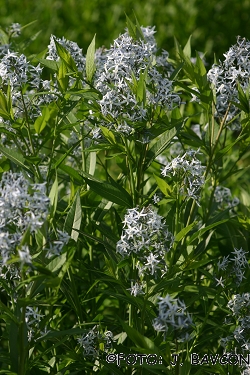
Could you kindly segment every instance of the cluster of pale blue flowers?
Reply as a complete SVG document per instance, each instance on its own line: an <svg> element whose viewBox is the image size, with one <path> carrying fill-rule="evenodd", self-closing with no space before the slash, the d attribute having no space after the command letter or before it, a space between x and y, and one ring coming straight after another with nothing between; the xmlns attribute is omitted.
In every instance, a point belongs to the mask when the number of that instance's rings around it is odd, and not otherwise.
<svg viewBox="0 0 250 375"><path fill-rule="evenodd" d="M201 165L201 161L195 155L199 153L199 150L189 150L183 156L178 156L172 160L164 167L162 169L161 173L164 177L169 176L176 176L181 183L179 187L181 193L195 200L199 206L200 190L205 182L204 175L205 167Z"/></svg>
<svg viewBox="0 0 250 375"><path fill-rule="evenodd" d="M77 339L77 340L80 345L84 350L84 355L87 356L97 357L99 355L100 345L101 343L104 347L104 351L107 351L112 348L112 343L114 342L114 338L112 332L110 331L106 331L105 333L101 333L100 330L99 326L94 326L94 327L81 337Z"/></svg>
<svg viewBox="0 0 250 375"><path fill-rule="evenodd" d="M32 88L38 88L41 82L41 77L42 69L39 64L35 67L28 62L26 56L22 54L20 55L17 53L9 50L2 58L0 64L0 75L2 82L2 84L6 85L10 84L12 89L21 89L21 87L28 83Z"/></svg>
<svg viewBox="0 0 250 375"><path fill-rule="evenodd" d="M216 64L214 64L212 68L208 71L207 76L209 80L214 86L216 94L216 103L217 115L223 117L227 112L227 121L231 121L240 113L239 109L231 102L235 102L239 103L238 94L238 83L245 93L249 88L250 62L250 42L244 38L238 37L237 43L230 48L228 52L224 54L225 60ZM234 125L237 129L237 121L235 121Z"/></svg>
<svg viewBox="0 0 250 375"><path fill-rule="evenodd" d="M160 106L163 108L171 109L180 104L180 97L173 89L173 83L170 79L170 75L173 71L173 67L167 62L168 54L165 50L161 56L156 57L157 47L154 35L154 28L146 27L141 27L141 38L134 40L127 31L116 39L110 49L99 51L96 55L96 65L97 67L94 79L94 86L102 93L102 98L99 102L101 108L101 112L105 119L103 125L110 127L119 132L125 134L129 134L133 132L134 123L139 123L149 119L153 108ZM139 96L137 91L138 85L142 85L142 90ZM144 77L144 83L140 83ZM149 113L147 108L150 108Z"/></svg>
<svg viewBox="0 0 250 375"><path fill-rule="evenodd" d="M10 171L3 173L0 183L0 239L1 267L6 265L7 261L11 258L12 255L17 255L16 250L18 247L18 252L21 264L31 263L31 257L29 251L29 247L25 245L20 246L23 235L29 229L30 233L33 233L42 226L47 216L49 207L49 199L46 194L46 190L45 183L39 184L32 184L26 179L22 173L14 173Z"/></svg>
<svg viewBox="0 0 250 375"><path fill-rule="evenodd" d="M55 41L57 42L66 49L74 60L79 71L80 69L83 73L85 69L86 59L83 55L82 50L78 45L76 42L70 41L63 37L61 38L56 37L52 34L50 38L50 43L48 46L48 52L46 58L46 59L55 61L59 61L59 56L56 47Z"/></svg>
<svg viewBox="0 0 250 375"><path fill-rule="evenodd" d="M238 205L240 201L239 200L237 197L232 198L232 195L230 189L222 186L217 186L215 190L214 195L215 202L217 202L220 209L223 209L232 208Z"/></svg>
<svg viewBox="0 0 250 375"><path fill-rule="evenodd" d="M53 257L54 256L58 256L62 253L63 247L67 244L71 237L65 232L57 229L56 234L57 238L55 239L49 239L49 240L45 249L47 252L46 256L49 258Z"/></svg>
<svg viewBox="0 0 250 375"><path fill-rule="evenodd" d="M7 31L9 35L11 38L15 38L21 35L21 25L18 23L12 23L7 29Z"/></svg>
<svg viewBox="0 0 250 375"><path fill-rule="evenodd" d="M153 326L156 331L164 332L165 337L168 332L174 331L177 339L182 342L188 341L190 338L188 331L191 327L193 323L190 314L186 311L187 309L185 303L178 298L177 299L173 298L168 294L166 297L159 297L159 314L157 318L153 322Z"/></svg>
<svg viewBox="0 0 250 375"><path fill-rule="evenodd" d="M232 255L230 258L230 255L224 256L222 260L217 263L218 271L221 276L218 278L219 276L215 279L218 285L222 286L224 288L227 281L232 278L234 279L237 286L239 286L242 282L245 277L244 274L246 270L249 266L248 261L246 257L247 252L244 252L242 248L238 249L234 247L234 251L230 254Z"/></svg>
<svg viewBox="0 0 250 375"><path fill-rule="evenodd" d="M231 312L232 315L226 321L226 323L232 323L232 316L236 323L236 327L232 333L232 334L226 337L221 339L221 345L226 348L230 343L232 346L233 341L238 350L245 352L249 352L250 348L250 293L244 293L242 294L238 294L234 295L230 301L229 301L227 306Z"/></svg>
<svg viewBox="0 0 250 375"><path fill-rule="evenodd" d="M168 229L164 222L163 218L155 212L153 208L148 207L140 209L137 207L132 209L128 209L123 222L123 232L119 241L117 242L116 251L124 257L127 257L133 254L137 261L136 266L140 276L147 274L157 277L158 273L162 275L167 272L167 267L165 259L165 256L172 246L174 239L173 235ZM131 294L135 295L142 294L142 289L136 284L131 286Z"/></svg>
<svg viewBox="0 0 250 375"><path fill-rule="evenodd" d="M38 307L34 307L28 306L26 307L25 316L25 320L27 328L28 334L28 340L30 341L34 338L35 334L35 333L39 327L39 322L40 324L41 318L45 315L40 314L38 310Z"/></svg>

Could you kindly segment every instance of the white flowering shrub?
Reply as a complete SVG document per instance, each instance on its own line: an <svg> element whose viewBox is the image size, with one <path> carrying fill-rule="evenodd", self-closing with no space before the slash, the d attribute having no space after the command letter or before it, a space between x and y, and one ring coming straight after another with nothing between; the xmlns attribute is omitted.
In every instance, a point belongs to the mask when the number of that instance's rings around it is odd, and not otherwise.
<svg viewBox="0 0 250 375"><path fill-rule="evenodd" d="M224 54L225 59L217 64L214 64L212 68L208 71L208 78L214 87L216 94L216 108L218 116L226 116L228 123L233 124L229 126L236 128L240 128L240 123L239 119L240 115L240 109L248 110L249 84L250 60L250 42L244 38L238 37L235 45L230 48L228 52ZM246 95L244 105L240 99Z"/></svg>
<svg viewBox="0 0 250 375"><path fill-rule="evenodd" d="M17 40L23 28L18 24L11 25L2 35L0 50L0 351L0 373L17 375L50 374L170 374L191 375L207 373L228 374L247 374L250 367L205 360L193 366L190 360L191 353L199 353L200 358L215 358L232 353L246 354L250 347L249 258L250 201L249 188L249 88L248 40L240 38L225 56L225 60L210 68L205 65L201 54L192 55L190 40L183 49L176 41L176 57L157 47L154 27L143 27L127 18L127 29L109 46L95 49L95 36L86 52L73 41L52 35L45 52L37 51L37 56L26 56L23 43L19 45ZM157 356L155 364L146 361L146 355Z"/></svg>

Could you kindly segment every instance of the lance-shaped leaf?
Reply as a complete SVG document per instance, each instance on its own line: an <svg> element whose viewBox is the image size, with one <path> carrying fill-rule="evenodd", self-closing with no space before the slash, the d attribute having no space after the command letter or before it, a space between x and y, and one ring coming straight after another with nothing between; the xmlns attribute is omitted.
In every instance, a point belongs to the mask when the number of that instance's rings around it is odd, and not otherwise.
<svg viewBox="0 0 250 375"><path fill-rule="evenodd" d="M77 72L78 70L76 66L76 64L74 60L68 51L59 43L54 39L55 44L57 52L59 56L64 62L70 70Z"/></svg>
<svg viewBox="0 0 250 375"><path fill-rule="evenodd" d="M38 135L39 134L40 134L44 128L45 128L50 117L50 112L48 106L44 107L42 111L42 115L37 118L34 124L34 127Z"/></svg>
<svg viewBox="0 0 250 375"><path fill-rule="evenodd" d="M87 50L86 59L86 73L87 79L90 83L91 82L95 71L95 36L94 36L92 41L89 46Z"/></svg>
<svg viewBox="0 0 250 375"><path fill-rule="evenodd" d="M160 137L149 150L148 153L146 160L145 166L147 167L154 161L156 157L162 153L170 144L172 140L178 133L181 128L181 124L177 126L164 132Z"/></svg>
<svg viewBox="0 0 250 375"><path fill-rule="evenodd" d="M27 161L23 156L22 154L15 150L4 147L0 145L0 152L17 165L21 166L23 168L29 172L29 173L34 174L34 173L27 165Z"/></svg>
<svg viewBox="0 0 250 375"><path fill-rule="evenodd" d="M58 200L58 182L57 175L56 173L56 177L51 189L50 192L49 196L50 200L51 207L50 212L51 217L53 218L56 211L57 204Z"/></svg>
<svg viewBox="0 0 250 375"><path fill-rule="evenodd" d="M132 199L128 193L124 188L114 181L112 181L112 184L108 182L104 181L99 181L96 179L91 179L92 176L85 173L83 177L86 181L90 188L92 190L98 194L105 199L122 206L128 207L132 207ZM84 177L88 175L90 178Z"/></svg>
<svg viewBox="0 0 250 375"><path fill-rule="evenodd" d="M69 211L65 221L64 229L71 237L73 240L77 241L79 234L79 230L81 225L82 215L81 201L80 198L79 190L78 190L75 196L74 202L73 203Z"/></svg>

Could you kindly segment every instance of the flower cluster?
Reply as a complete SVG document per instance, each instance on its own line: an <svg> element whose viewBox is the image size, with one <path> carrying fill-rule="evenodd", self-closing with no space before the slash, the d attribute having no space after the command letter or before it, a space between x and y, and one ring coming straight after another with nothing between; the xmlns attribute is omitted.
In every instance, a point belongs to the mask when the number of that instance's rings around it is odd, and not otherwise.
<svg viewBox="0 0 250 375"><path fill-rule="evenodd" d="M80 345L84 350L84 355L89 356L95 357L99 355L100 344L104 344L104 351L106 351L112 348L112 344L114 340L114 339L113 335L111 331L106 331L105 333L101 333L99 327L100 326L94 326L90 331L82 336L82 337L77 339L77 340Z"/></svg>
<svg viewBox="0 0 250 375"><path fill-rule="evenodd" d="M182 180L182 185L180 189L181 192L189 197L194 199L199 206L199 195L201 187L203 186L205 181L204 176L205 167L201 165L201 161L197 159L196 154L199 153L199 150L188 150L184 155L176 157L163 168L162 169L161 174L165 177L170 175L175 176L176 175L178 179Z"/></svg>
<svg viewBox="0 0 250 375"><path fill-rule="evenodd" d="M230 255L226 256L227 257L224 256L222 260L217 263L218 271L218 272L223 275L219 278L221 279L215 278L216 282L217 280L217 285L221 285L224 289L225 285L224 284L226 280L227 280L231 277L235 278L236 285L239 286L242 282L243 278L245 278L244 274L246 267L250 267L249 266L246 256L247 252L244 252L242 248L240 249L234 248L234 250L231 254L234 256L230 258L229 259Z"/></svg>
<svg viewBox="0 0 250 375"><path fill-rule="evenodd" d="M118 241L116 249L123 257L127 257L132 254L136 257L137 263L137 268L139 271L139 275L149 274L157 277L158 271L163 274L167 271L167 267L164 256L170 249L174 240L172 233L168 231L167 227L164 222L162 217L155 212L151 207L142 208L142 210L138 208L128 209L123 222L124 224L121 239ZM131 288L131 294L135 294L134 288Z"/></svg>
<svg viewBox="0 0 250 375"><path fill-rule="evenodd" d="M39 184L31 184L24 177L22 173L14 173L11 171L3 173L0 183L0 241L1 263L6 266L6 263L15 252L16 247L19 246L23 235L28 229L33 233L42 226L47 216L49 207L49 199L46 194L46 188L45 183ZM30 263L30 258L29 249L23 247L18 250L22 265L25 262Z"/></svg>
<svg viewBox="0 0 250 375"><path fill-rule="evenodd" d="M21 35L21 25L18 23L12 23L8 29L7 27L7 30L9 34L12 38L15 38Z"/></svg>
<svg viewBox="0 0 250 375"><path fill-rule="evenodd" d="M25 84L29 83L30 86L34 88L38 88L41 82L41 77L42 69L39 65L35 67L28 62L26 56L22 54L19 56L16 52L12 52L9 50L2 58L0 64L0 76L3 84L8 85L9 83L12 89L21 89Z"/></svg>
<svg viewBox="0 0 250 375"><path fill-rule="evenodd" d="M142 37L137 40L135 40L126 32L117 38L109 50L105 50L99 51L96 55L96 70L94 82L95 87L101 92L102 98L99 102L102 114L105 119L104 125L113 128L119 132L125 134L130 134L133 130L134 123L139 123L149 118L150 114L147 111L147 106L151 111L158 106L171 109L180 103L180 98L178 94L173 92L173 83L169 78L174 68L167 62L168 54L165 50L161 56L156 57L157 46L154 36L155 30L149 27L141 28ZM144 75L144 86L145 93L138 95L138 85Z"/></svg>
<svg viewBox="0 0 250 375"><path fill-rule="evenodd" d="M221 209L233 208L239 204L239 199L236 197L232 198L232 195L230 189L222 186L217 186L215 190L214 197L215 201L218 203L218 207Z"/></svg>
<svg viewBox="0 0 250 375"><path fill-rule="evenodd" d="M186 311L187 309L186 304L179 299L180 298L174 299L169 294L164 297L159 297L160 300L159 305L159 314L157 318L153 322L153 326L156 331L164 332L165 337L169 330L169 329L175 332L177 338L181 341L187 341L190 337L187 331L193 325L192 320L190 314Z"/></svg>
<svg viewBox="0 0 250 375"><path fill-rule="evenodd" d="M49 247L46 247L47 253L47 257L50 258L56 255L60 255L64 246L65 245L66 245L71 237L65 232L61 231L62 230L57 230L57 239L55 240L50 239L49 242Z"/></svg>
<svg viewBox="0 0 250 375"><path fill-rule="evenodd" d="M227 112L227 121L231 121L239 113L239 109L234 104L233 106L232 101L239 102L237 85L239 84L245 93L249 87L250 61L250 42L244 38L238 37L237 43L230 48L228 52L224 54L225 58L223 62L220 61L219 64L214 64L207 74L209 81L214 85L216 93L216 107L218 116L224 116ZM235 125L237 128L237 121Z"/></svg>
<svg viewBox="0 0 250 375"><path fill-rule="evenodd" d="M9 112L4 117L0 117L0 121L4 123L7 129L13 133L16 133L15 125L13 128L14 122L24 118L28 122L34 122L42 113L42 106L51 103L56 97L49 84L49 88L47 82L42 79L42 73L43 69L40 65L34 66L28 61L25 55L14 52L9 49L1 51L3 55L0 64L0 78L3 90L2 95L7 91L7 87L10 86L11 99L11 103ZM19 140L20 144L20 147L25 147L25 144ZM39 91L43 91L43 93L38 95ZM33 141L35 144L35 139Z"/></svg>
<svg viewBox="0 0 250 375"><path fill-rule="evenodd" d="M129 290L130 290L132 296L136 297L136 296L145 294L143 290L143 288L145 285L145 283L142 283L137 281L135 282L131 281L131 288L126 289Z"/></svg>
<svg viewBox="0 0 250 375"><path fill-rule="evenodd" d="M63 37L64 38L60 38L53 36L55 35L51 35L50 39L50 43L48 46L48 53L46 57L46 59L50 60L57 61L59 60L59 56L57 52L55 41L57 42L61 45L69 52L71 56L74 60L79 71L85 72L84 71L85 67L86 59L83 55L82 50L77 44L77 43L70 41Z"/></svg>
<svg viewBox="0 0 250 375"><path fill-rule="evenodd" d="M28 333L28 340L31 341L35 334L35 332L39 325L40 321L43 316L44 315L39 314L37 306L36 308L33 308L27 305L25 315L25 319L27 327Z"/></svg>
<svg viewBox="0 0 250 375"><path fill-rule="evenodd" d="M236 341L236 345L238 349L244 352L249 352L250 348L250 342L249 338L250 332L250 293L243 293L242 295L238 294L234 295L232 299L228 303L227 307L231 310L231 314L236 321L236 327L231 336L221 339L221 345L226 348L228 344Z"/></svg>

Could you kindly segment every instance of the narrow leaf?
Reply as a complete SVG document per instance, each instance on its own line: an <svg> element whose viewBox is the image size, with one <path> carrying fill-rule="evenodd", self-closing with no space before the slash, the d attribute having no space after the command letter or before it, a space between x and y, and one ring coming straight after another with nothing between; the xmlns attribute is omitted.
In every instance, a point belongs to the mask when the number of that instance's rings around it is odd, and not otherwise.
<svg viewBox="0 0 250 375"><path fill-rule="evenodd" d="M93 191L100 195L102 197L112 202L122 206L128 207L132 207L132 200L130 196L126 190L118 184L116 182L116 186L107 182L103 182L101 181L97 182L86 178L87 177L84 177L87 183Z"/></svg>
<svg viewBox="0 0 250 375"><path fill-rule="evenodd" d="M112 131L107 128L103 126L100 126L100 130L101 129L104 136L107 140L110 143L114 145L116 144L116 140L114 135Z"/></svg>
<svg viewBox="0 0 250 375"><path fill-rule="evenodd" d="M86 73L87 79L90 83L91 82L95 71L95 36L94 36L92 41L89 46L87 50L86 59Z"/></svg>
<svg viewBox="0 0 250 375"><path fill-rule="evenodd" d="M55 44L56 46L57 52L59 56L67 66L69 68L73 71L78 71L74 60L67 49L64 47L54 39Z"/></svg>
<svg viewBox="0 0 250 375"><path fill-rule="evenodd" d="M130 36L135 40L137 39L136 31L136 27L132 22L128 16L126 14L126 22L128 30Z"/></svg>
<svg viewBox="0 0 250 375"><path fill-rule="evenodd" d="M0 152L1 152L8 158L17 165L21 166L23 168L29 172L29 173L33 174L33 171L29 168L27 166L25 163L26 163L26 159L24 158L22 154L15 150L4 147L0 145Z"/></svg>
<svg viewBox="0 0 250 375"><path fill-rule="evenodd" d="M51 60L41 58L37 58L38 61L44 66L45 66L50 69L56 72L57 70L58 72L59 66L59 62L58 62Z"/></svg>
<svg viewBox="0 0 250 375"><path fill-rule="evenodd" d="M73 239L77 242L77 241L79 234L78 230L79 231L81 224L82 216L82 212L80 196L79 190L78 190L75 196L74 201L69 211L65 221L64 229L71 237Z"/></svg>
<svg viewBox="0 0 250 375"><path fill-rule="evenodd" d="M189 225L181 230L175 237L175 242L178 242L182 240L193 228L193 227L198 223L194 221L194 222Z"/></svg>
<svg viewBox="0 0 250 375"><path fill-rule="evenodd" d="M154 161L156 157L162 153L170 144L172 140L178 133L181 128L181 124L169 130L165 131L149 150L146 161L146 167L147 167Z"/></svg>
<svg viewBox="0 0 250 375"><path fill-rule="evenodd" d="M58 199L58 182L57 175L56 173L56 177L49 194L50 202L51 206L51 210L50 214L52 218L54 217L56 210Z"/></svg>
<svg viewBox="0 0 250 375"><path fill-rule="evenodd" d="M40 134L44 128L45 128L50 117L50 112L48 106L44 107L42 111L42 115L37 118L34 124L34 127L38 135L39 134Z"/></svg>
<svg viewBox="0 0 250 375"><path fill-rule="evenodd" d="M162 192L166 197L170 197L170 194L172 191L171 187L167 184L167 182L154 174L155 179L158 186Z"/></svg>

